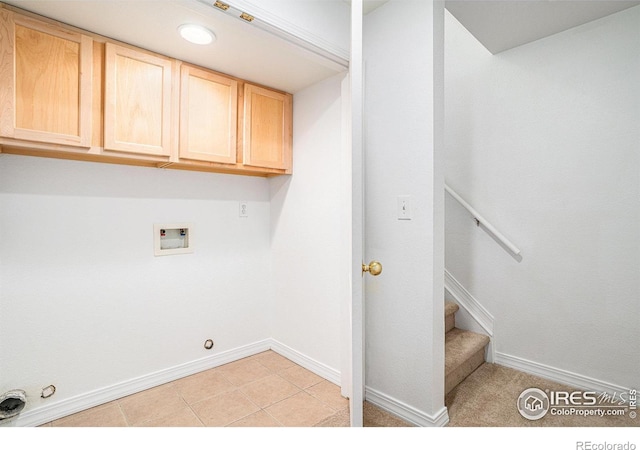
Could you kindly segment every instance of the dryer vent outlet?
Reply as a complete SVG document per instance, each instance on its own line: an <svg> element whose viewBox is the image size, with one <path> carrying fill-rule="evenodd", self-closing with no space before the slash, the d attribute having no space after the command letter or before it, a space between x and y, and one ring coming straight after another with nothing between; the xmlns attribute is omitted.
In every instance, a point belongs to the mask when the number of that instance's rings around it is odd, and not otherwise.
<svg viewBox="0 0 640 450"><path fill-rule="evenodd" d="M22 411L26 405L26 393L21 390L12 390L0 395L0 420L6 419L17 416Z"/></svg>

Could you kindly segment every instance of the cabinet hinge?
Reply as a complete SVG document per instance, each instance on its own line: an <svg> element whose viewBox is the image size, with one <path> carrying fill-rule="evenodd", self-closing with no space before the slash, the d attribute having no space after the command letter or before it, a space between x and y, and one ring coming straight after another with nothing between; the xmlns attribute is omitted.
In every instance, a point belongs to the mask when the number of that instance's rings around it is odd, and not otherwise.
<svg viewBox="0 0 640 450"><path fill-rule="evenodd" d="M248 14L243 12L240 16L240 18L248 22L252 22L254 20L254 16L252 16Z"/></svg>
<svg viewBox="0 0 640 450"><path fill-rule="evenodd" d="M229 9L229 5L224 3L220 1L215 1L214 6L224 11L226 11Z"/></svg>

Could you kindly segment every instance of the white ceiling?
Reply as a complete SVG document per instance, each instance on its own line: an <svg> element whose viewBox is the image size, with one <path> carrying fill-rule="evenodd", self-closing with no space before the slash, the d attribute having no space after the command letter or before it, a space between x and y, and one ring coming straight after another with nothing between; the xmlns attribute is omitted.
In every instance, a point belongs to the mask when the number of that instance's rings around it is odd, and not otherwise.
<svg viewBox="0 0 640 450"><path fill-rule="evenodd" d="M445 0L445 7L473 36L493 54L538 40L640 4L638 0ZM375 10L390 0L363 0L363 11L365 15ZM396 7L403 5L401 0L397 0ZM350 4L351 0L343 0Z"/></svg>
<svg viewBox="0 0 640 450"><path fill-rule="evenodd" d="M234 76L293 93L345 69L311 51L303 49L264 30L222 12L201 0L1 0L7 3L86 30ZM446 7L492 54L526 43L639 4L640 1L552 0L507 0L499 1L469 0L446 0ZM177 27L185 22L198 23L214 31L218 38L211 46L198 46L182 40L177 33ZM387 0L364 0L365 13L369 13L387 2ZM397 0L396 5L401 6L403 0Z"/></svg>
<svg viewBox="0 0 640 450"><path fill-rule="evenodd" d="M195 0L1 0L7 3L36 13L98 34L217 71L292 93L343 70L313 53L300 48L250 24L222 12L211 6ZM214 31L218 39L211 45L200 46L186 42L177 34L177 26L187 22L201 24Z"/></svg>
<svg viewBox="0 0 640 450"><path fill-rule="evenodd" d="M605 1L587 0L520 0L516 1L452 0L447 0L445 4L448 11L493 54L549 36L640 4L640 1L623 1L609 0Z"/></svg>

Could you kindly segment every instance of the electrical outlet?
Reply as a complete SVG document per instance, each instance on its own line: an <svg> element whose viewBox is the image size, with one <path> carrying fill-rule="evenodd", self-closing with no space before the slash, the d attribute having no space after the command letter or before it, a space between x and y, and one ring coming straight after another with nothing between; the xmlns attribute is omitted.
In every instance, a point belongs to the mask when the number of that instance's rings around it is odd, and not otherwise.
<svg viewBox="0 0 640 450"><path fill-rule="evenodd" d="M397 212L398 220L412 220L412 206L411 197L407 195L397 196Z"/></svg>
<svg viewBox="0 0 640 450"><path fill-rule="evenodd" d="M239 202L239 217L243 218L248 217L248 202L244 201L240 201L242 202Z"/></svg>

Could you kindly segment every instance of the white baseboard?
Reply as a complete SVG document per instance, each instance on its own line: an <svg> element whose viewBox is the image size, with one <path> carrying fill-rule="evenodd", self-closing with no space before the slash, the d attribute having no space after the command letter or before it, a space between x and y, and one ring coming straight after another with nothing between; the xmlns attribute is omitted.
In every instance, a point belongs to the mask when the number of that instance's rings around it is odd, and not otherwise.
<svg viewBox="0 0 640 450"><path fill-rule="evenodd" d="M260 341L207 357L128 380L74 397L22 412L19 416L2 423L2 427L7 426L14 426L23 427L38 426L63 417L148 389L209 369L253 355L270 349L272 342L271 338Z"/></svg>
<svg viewBox="0 0 640 450"><path fill-rule="evenodd" d="M606 392L610 394L627 392L631 389L620 386L568 371L506 354L497 352L495 362L496 364L511 368L555 382L585 391L592 391L600 393Z"/></svg>
<svg viewBox="0 0 640 450"><path fill-rule="evenodd" d="M369 402L376 406L401 419L420 427L441 427L446 425L449 421L448 412L446 407L444 407L434 415L430 415L370 387L365 387L365 399Z"/></svg>
<svg viewBox="0 0 640 450"><path fill-rule="evenodd" d="M401 419L418 426L425 427L432 427L445 426L449 420L447 408L443 407L436 415L432 416L387 395L369 387L365 387L365 396L366 400L378 407ZM339 385L341 381L340 372L301 353L273 339L270 348L277 353L291 360L297 364L311 371L325 379Z"/></svg>
<svg viewBox="0 0 640 450"><path fill-rule="evenodd" d="M443 407L436 415L432 416L428 414L378 391L369 387L365 387L365 399L379 408L401 419L420 427L438 427L445 426L449 421L449 415L446 408ZM273 339L270 348L275 352L279 354L321 377L335 384L340 385L340 372L305 355Z"/></svg>
<svg viewBox="0 0 640 450"><path fill-rule="evenodd" d="M260 341L197 360L128 380L67 399L25 411L15 418L4 421L0 427L32 427L41 425L66 416L148 389L206 370L266 351L270 349L323 378L340 386L340 371L323 364L284 344L273 339L266 339ZM365 398L374 405L416 426L445 426L449 420L446 407L434 415L430 415L374 389L365 387Z"/></svg>
<svg viewBox="0 0 640 450"><path fill-rule="evenodd" d="M436 415L432 416L387 395L369 387L365 387L365 396L366 400L378 407L401 419L418 426L425 427L434 427L443 426L447 424L449 420L447 408L443 407ZM297 364L338 385L341 383L340 372L324 364L314 360L303 354L273 339L270 348L277 353L291 360Z"/></svg>
<svg viewBox="0 0 640 450"><path fill-rule="evenodd" d="M339 386L341 383L340 371L339 371L313 359L292 348L285 345L274 339L270 339L271 345L271 349L275 352L289 359L299 365L309 370L319 376Z"/></svg>

